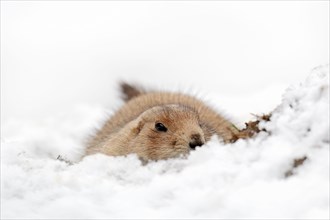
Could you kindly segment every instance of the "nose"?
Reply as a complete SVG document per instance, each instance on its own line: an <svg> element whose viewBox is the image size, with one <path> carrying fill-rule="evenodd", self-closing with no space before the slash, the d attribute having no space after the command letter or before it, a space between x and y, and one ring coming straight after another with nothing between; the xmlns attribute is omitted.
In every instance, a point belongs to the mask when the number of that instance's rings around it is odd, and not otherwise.
<svg viewBox="0 0 330 220"><path fill-rule="evenodd" d="M198 146L202 146L204 143L200 134L193 134L192 136L191 134L191 139L189 143L189 145L190 149L195 150L196 147Z"/></svg>

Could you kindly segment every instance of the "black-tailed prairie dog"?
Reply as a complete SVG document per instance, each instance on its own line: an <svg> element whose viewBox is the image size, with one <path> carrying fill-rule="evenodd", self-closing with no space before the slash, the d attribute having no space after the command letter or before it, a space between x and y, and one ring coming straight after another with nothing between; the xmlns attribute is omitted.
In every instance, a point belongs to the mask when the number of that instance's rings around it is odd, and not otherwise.
<svg viewBox="0 0 330 220"><path fill-rule="evenodd" d="M202 101L194 97L180 93L148 91L122 82L121 88L125 104L107 120L103 126L91 139L88 143L86 150L86 154L102 153L112 156L121 156L136 153L138 157L144 161L165 159L187 154L196 147L201 146L210 139L212 135L216 135L225 142L230 142L237 131L233 124Z"/></svg>

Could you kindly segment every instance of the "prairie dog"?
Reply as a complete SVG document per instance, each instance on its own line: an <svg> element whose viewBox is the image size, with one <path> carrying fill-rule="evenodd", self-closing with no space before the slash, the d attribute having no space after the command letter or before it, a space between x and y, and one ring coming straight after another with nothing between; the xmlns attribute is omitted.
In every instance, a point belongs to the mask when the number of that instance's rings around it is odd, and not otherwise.
<svg viewBox="0 0 330 220"><path fill-rule="evenodd" d="M103 126L88 143L86 151L87 155L95 153L102 153L112 156L121 156L133 153L137 154L143 161L166 159L182 155L186 155L197 147L202 145L210 139L212 135L216 135L226 143L231 141L236 134L237 130L234 125L202 101L194 97L180 93L164 92L152 91L148 92L143 89L125 83L121 83L121 87L123 98L126 101L124 105L107 120Z"/></svg>

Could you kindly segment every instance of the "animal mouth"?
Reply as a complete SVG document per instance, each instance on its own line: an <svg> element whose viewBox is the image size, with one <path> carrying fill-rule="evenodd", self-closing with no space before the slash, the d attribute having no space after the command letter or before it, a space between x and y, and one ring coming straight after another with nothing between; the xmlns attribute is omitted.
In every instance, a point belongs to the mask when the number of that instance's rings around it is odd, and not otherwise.
<svg viewBox="0 0 330 220"><path fill-rule="evenodd" d="M205 144L203 143L205 142L199 141L192 141L194 142L190 142L189 145L189 146L191 150L195 150L197 148L195 147L200 147Z"/></svg>

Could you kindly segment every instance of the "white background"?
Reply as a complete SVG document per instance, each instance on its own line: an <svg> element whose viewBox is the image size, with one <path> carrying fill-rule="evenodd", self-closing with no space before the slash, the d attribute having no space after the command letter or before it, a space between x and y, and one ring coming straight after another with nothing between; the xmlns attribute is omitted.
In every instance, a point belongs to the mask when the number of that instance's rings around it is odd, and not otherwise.
<svg viewBox="0 0 330 220"><path fill-rule="evenodd" d="M251 113L257 113L273 109L280 101L283 90L298 80L304 79L313 67L329 62L329 3L325 1L265 1L246 2L242 1L210 1L206 2L190 1L175 2L171 1L142 2L128 1L121 2L111 1L92 2L38 1L1 1L1 103L2 119L19 118L32 118L51 115L59 111L65 111L78 104L101 105L110 109L118 104L117 82L122 79L158 88L193 92L212 100L213 104L219 107L235 118Z"/></svg>

